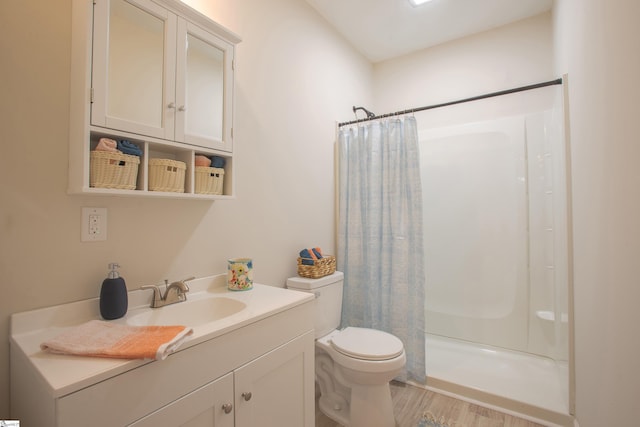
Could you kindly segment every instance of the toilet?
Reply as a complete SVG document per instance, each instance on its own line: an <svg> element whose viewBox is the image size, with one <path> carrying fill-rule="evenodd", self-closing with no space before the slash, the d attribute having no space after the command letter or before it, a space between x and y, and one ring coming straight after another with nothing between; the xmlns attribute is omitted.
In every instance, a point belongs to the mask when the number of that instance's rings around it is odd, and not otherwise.
<svg viewBox="0 0 640 427"><path fill-rule="evenodd" d="M401 372L405 365L406 359L403 343L394 335L381 331L367 328L349 327L339 330L342 306L343 288L343 272L336 272L331 275L316 279L296 277L287 279L287 288L295 290L313 293L315 297L315 378L320 390L319 406L321 411L330 418L344 426L355 427L395 427L389 382Z"/></svg>

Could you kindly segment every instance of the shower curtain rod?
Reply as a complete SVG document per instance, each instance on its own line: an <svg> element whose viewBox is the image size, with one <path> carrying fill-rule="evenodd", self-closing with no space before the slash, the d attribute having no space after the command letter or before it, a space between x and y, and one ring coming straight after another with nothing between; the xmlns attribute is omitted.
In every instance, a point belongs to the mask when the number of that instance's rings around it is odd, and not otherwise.
<svg viewBox="0 0 640 427"><path fill-rule="evenodd" d="M380 115L376 115L363 107L353 107L354 114L358 110L362 110L367 114L367 118L353 120L351 121L339 123L337 127L388 117L414 113L421 111L443 107L463 103L499 96L519 92L555 85L559 85L563 83L562 77L557 79L500 91L458 100L410 109Z"/></svg>

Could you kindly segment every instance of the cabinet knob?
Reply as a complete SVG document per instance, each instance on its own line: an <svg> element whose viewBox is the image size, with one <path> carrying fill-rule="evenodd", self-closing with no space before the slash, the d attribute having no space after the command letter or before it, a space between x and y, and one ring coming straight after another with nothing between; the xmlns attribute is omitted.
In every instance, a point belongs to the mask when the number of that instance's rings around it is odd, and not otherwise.
<svg viewBox="0 0 640 427"><path fill-rule="evenodd" d="M167 108L173 109L177 108L176 107L174 102L170 102L167 106Z"/></svg>
<svg viewBox="0 0 640 427"><path fill-rule="evenodd" d="M178 111L182 112L186 111L186 107L183 105L179 107L178 110Z"/></svg>
<svg viewBox="0 0 640 427"><path fill-rule="evenodd" d="M229 403L226 403L222 405L222 408L225 414L229 414L233 409L233 405Z"/></svg>
<svg viewBox="0 0 640 427"><path fill-rule="evenodd" d="M243 397L245 401L249 401L252 397L252 393L250 392L243 392L241 396Z"/></svg>

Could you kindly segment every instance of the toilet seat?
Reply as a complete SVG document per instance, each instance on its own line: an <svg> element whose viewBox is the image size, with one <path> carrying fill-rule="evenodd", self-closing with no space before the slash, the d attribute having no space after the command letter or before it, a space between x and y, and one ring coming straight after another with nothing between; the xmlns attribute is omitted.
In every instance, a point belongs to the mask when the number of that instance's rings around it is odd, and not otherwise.
<svg viewBox="0 0 640 427"><path fill-rule="evenodd" d="M348 327L332 336L330 340L331 346L337 351L346 356L362 360L377 361L389 360L400 356L404 351L403 345L402 341L393 335L382 331L366 328Z"/></svg>

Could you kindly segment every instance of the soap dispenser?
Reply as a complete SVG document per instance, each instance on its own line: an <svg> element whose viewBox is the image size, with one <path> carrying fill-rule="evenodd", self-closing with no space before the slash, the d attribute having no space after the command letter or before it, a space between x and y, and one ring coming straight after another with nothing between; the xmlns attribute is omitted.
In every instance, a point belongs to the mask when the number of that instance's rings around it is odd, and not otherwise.
<svg viewBox="0 0 640 427"><path fill-rule="evenodd" d="M103 281L100 294L100 312L103 318L107 320L117 319L122 317L126 314L128 307L128 298L126 285L124 279L120 277L117 270L120 266L116 263L109 263L110 271L107 278Z"/></svg>

